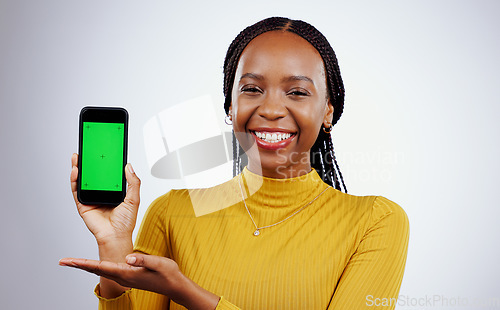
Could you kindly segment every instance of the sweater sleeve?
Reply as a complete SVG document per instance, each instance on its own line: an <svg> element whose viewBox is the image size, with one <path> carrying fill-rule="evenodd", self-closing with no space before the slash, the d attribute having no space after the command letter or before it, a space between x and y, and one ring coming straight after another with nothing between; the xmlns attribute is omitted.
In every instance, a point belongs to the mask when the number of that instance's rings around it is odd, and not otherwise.
<svg viewBox="0 0 500 310"><path fill-rule="evenodd" d="M406 260L409 235L409 224L407 216L403 209L395 203L383 197L376 197L373 204L372 213L364 234L355 252L350 259L342 274L332 300L328 309L342 310L347 309L395 309L397 299L403 276Z"/></svg>
<svg viewBox="0 0 500 310"><path fill-rule="evenodd" d="M239 310L241 309L231 303L225 299L223 298L225 297L220 297L218 304L215 310Z"/></svg>

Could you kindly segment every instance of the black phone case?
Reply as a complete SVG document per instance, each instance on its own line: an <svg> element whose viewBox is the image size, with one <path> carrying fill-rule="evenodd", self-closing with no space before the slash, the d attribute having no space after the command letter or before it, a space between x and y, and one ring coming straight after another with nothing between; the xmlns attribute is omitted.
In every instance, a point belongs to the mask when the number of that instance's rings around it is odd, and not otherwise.
<svg viewBox="0 0 500 310"><path fill-rule="evenodd" d="M128 126L129 116L126 109L119 107L104 107L86 106L80 111L79 120L79 141L78 154L80 155L82 151L82 126L84 121L107 122L113 123L116 122L123 122L125 125L124 131L123 170L127 162L128 138ZM78 201L83 204L90 205L118 206L124 199L126 194L126 182L125 175L123 172L122 181L122 191L117 192L113 191L83 190L81 188L81 175L82 163L81 156L78 156L78 163L77 194ZM87 117L84 115L90 113ZM122 116L119 115L121 112Z"/></svg>

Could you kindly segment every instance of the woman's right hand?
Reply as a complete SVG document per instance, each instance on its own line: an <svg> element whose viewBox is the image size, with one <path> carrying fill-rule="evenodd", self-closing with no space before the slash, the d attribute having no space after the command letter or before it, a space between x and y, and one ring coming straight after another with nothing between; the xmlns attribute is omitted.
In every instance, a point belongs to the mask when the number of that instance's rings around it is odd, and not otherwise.
<svg viewBox="0 0 500 310"><path fill-rule="evenodd" d="M103 247L108 246L114 243L118 244L131 243L133 230L135 226L140 199L140 180L135 174L131 165L127 164L125 168L125 174L128 184L126 196L124 200L120 205L113 207L90 205L85 205L79 202L77 198L77 179L79 171L77 166L78 160L78 155L74 153L71 160L72 164L71 177L70 175L72 193L79 213L89 230L95 237L99 247Z"/></svg>

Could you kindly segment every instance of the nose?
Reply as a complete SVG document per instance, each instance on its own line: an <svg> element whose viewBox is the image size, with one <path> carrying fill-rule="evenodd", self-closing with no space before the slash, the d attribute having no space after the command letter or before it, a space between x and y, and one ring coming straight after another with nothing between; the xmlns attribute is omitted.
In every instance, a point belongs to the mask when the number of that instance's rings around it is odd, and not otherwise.
<svg viewBox="0 0 500 310"><path fill-rule="evenodd" d="M285 117L288 111L282 99L277 95L268 94L268 95L264 97L262 102L257 111L258 115L268 120L276 120Z"/></svg>

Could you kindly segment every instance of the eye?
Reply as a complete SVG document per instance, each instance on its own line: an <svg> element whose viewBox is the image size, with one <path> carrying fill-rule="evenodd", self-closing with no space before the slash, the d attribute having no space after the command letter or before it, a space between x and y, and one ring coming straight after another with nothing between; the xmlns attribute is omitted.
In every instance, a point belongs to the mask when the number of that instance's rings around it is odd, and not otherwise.
<svg viewBox="0 0 500 310"><path fill-rule="evenodd" d="M241 92L244 93L251 95L253 95L257 94L262 93L262 91L259 87L252 85L247 85L242 87L241 88Z"/></svg>
<svg viewBox="0 0 500 310"><path fill-rule="evenodd" d="M303 89L292 89L286 94L288 95L296 97L305 97L310 95L311 94L307 91Z"/></svg>

